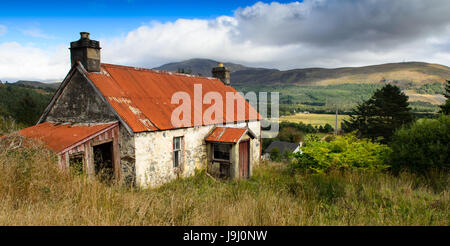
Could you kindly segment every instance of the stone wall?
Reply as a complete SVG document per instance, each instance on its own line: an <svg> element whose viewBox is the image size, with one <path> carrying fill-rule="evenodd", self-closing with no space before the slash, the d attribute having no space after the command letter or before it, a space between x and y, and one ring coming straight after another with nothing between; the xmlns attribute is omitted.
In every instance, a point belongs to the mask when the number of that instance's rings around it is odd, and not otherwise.
<svg viewBox="0 0 450 246"><path fill-rule="evenodd" d="M94 89L77 70L70 80L46 117L46 121L59 122L82 123L99 123L117 121L116 117L107 105L95 91Z"/></svg>
<svg viewBox="0 0 450 246"><path fill-rule="evenodd" d="M208 126L204 126L153 132L144 132L135 134L136 164L136 182L139 187L155 187L161 185L178 177L187 177L193 175L196 169L206 169L209 158L205 138L212 130L215 126L212 125ZM225 126L244 127L249 127L257 136L251 143L251 156L250 167L259 163L260 147L260 122L251 122L249 123L243 123L228 125ZM182 169L178 172L173 166L173 137L184 136L183 146L184 148L184 154L182 162ZM235 158L234 153L231 158Z"/></svg>
<svg viewBox="0 0 450 246"><path fill-rule="evenodd" d="M213 126L201 126L188 128L163 131L135 133L136 159L136 181L137 185L144 188L148 186L153 187L163 184L178 177L187 177L193 175L196 169L202 169L206 167L207 156L206 145L204 139L207 134L212 130ZM173 166L173 137L184 136L184 141L182 142L184 149L184 153L181 172L178 175L176 170Z"/></svg>
<svg viewBox="0 0 450 246"><path fill-rule="evenodd" d="M121 180L125 185L130 186L134 185L136 180L135 159L135 144L134 137L130 135L124 126L120 125L119 128L119 144L120 160Z"/></svg>
<svg viewBox="0 0 450 246"><path fill-rule="evenodd" d="M46 121L69 123L104 123L116 121L118 120L108 106L95 91L85 78L77 71L72 77L55 103L48 114L45 120ZM127 185L133 185L135 182L135 144L134 139L123 125L119 124L119 138L120 168L120 178L122 182ZM92 149L87 150L92 152Z"/></svg>

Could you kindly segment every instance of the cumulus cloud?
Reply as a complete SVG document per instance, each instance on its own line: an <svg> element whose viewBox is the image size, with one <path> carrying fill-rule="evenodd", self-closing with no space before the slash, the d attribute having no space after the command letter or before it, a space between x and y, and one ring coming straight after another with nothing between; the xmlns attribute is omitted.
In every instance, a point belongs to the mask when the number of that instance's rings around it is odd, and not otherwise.
<svg viewBox="0 0 450 246"><path fill-rule="evenodd" d="M450 1L442 0L423 1L419 0L364 0L307 0L301 3L297 2L285 4L274 2L270 4L259 2L251 6L237 9L233 16L224 16L211 20L183 19L166 23L154 23L142 26L128 33L126 37L109 40L104 40L104 57L112 62L149 66L156 66L166 62L198 57L202 57L243 63L256 66L275 67L282 69L317 66L330 67L355 66L409 60L420 60L450 65L445 55L450 51L448 45L450 17L447 13L450 9ZM429 42L432 36L435 42Z"/></svg>
<svg viewBox="0 0 450 246"><path fill-rule="evenodd" d="M280 3L259 3L237 9L232 16L223 16L212 19L179 19L175 21L162 23L154 22L142 25L120 37L111 37L100 39L102 48L102 62L149 67L154 67L170 62L193 58L206 58L239 63L246 65L285 69L308 67L331 67L358 66L391 62L412 61L422 61L450 65L450 1L446 0L338 0L305 0L304 2ZM40 51L29 47L25 47L42 60L40 68L44 66L47 73L60 67L46 67L51 60L49 56L59 57L68 62L67 50L56 55L57 51L49 52ZM52 76L66 73L66 68L61 72L53 72ZM51 75L40 71L40 78ZM48 57L43 59L40 55Z"/></svg>
<svg viewBox="0 0 450 246"><path fill-rule="evenodd" d="M69 60L69 53L66 46L59 46L50 51L46 51L32 46L33 45L22 45L16 42L5 42L0 44L0 74L3 81L14 81L19 79L26 80L47 80L54 81L63 79L70 67Z"/></svg>
<svg viewBox="0 0 450 246"><path fill-rule="evenodd" d="M369 44L387 41L390 45L423 35L438 32L449 25L450 17L446 14L450 8L450 2L443 0L398 0L394 1L388 0L368 1L352 0L308 0L302 3L296 2L288 4L273 3L267 4L259 2L252 6L235 11L235 17L239 23L240 34L237 39L249 39L264 44L276 44L280 45L296 43L307 43L317 46L335 46L341 44L357 44L358 48Z"/></svg>

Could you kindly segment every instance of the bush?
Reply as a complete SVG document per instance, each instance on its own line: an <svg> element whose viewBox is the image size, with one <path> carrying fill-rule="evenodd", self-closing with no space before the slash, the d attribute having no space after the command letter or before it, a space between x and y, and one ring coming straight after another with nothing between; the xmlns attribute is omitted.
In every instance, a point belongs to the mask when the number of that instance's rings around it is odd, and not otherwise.
<svg viewBox="0 0 450 246"><path fill-rule="evenodd" d="M285 127L281 129L278 135L279 140L282 141L288 142L297 143L303 140L304 138L304 133L300 131L295 128L291 127Z"/></svg>
<svg viewBox="0 0 450 246"><path fill-rule="evenodd" d="M389 147L385 145L371 142L365 139L359 139L352 135L345 136L339 136L333 141L328 142L322 141L309 141L302 149L303 154L297 153L294 154L294 159L291 169L301 169L318 173L328 172L335 169L341 170L346 169L352 169L378 171L387 169L390 166L386 164L391 151Z"/></svg>
<svg viewBox="0 0 450 246"><path fill-rule="evenodd" d="M398 130L394 135L391 147L393 151L391 155L392 169L396 173L403 169L407 169L414 172L422 173L434 169L448 171L450 166L450 116L443 116L438 119L421 119L410 126L404 127Z"/></svg>
<svg viewBox="0 0 450 246"><path fill-rule="evenodd" d="M78 176L59 170L56 155L17 136L11 139L0 138L0 225L5 226L120 226L203 226L207 225L224 226L322 226L326 225L337 226L347 225L400 226L448 225L448 207L449 201L448 182L448 173L435 173L435 177L439 177L438 192L432 192L429 182L418 175L405 172L396 177L386 173L360 172L333 172L315 175L299 173L295 175L285 175L286 164L269 162L254 167L252 176L249 180L229 181L220 181L212 178L206 174L205 170L199 171L193 177L176 179L157 188L141 189L129 189L118 184L108 185L82 175Z"/></svg>
<svg viewBox="0 0 450 246"><path fill-rule="evenodd" d="M270 157L272 161L280 161L281 159L281 154L279 149L277 148L273 148L270 152Z"/></svg>

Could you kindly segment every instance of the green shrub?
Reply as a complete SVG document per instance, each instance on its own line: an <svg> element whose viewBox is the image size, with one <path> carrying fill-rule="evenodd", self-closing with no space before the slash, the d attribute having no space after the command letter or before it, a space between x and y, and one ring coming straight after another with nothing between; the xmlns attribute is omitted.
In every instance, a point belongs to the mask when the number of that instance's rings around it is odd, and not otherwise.
<svg viewBox="0 0 450 246"><path fill-rule="evenodd" d="M289 165L289 171L292 175L293 174L298 171L303 170L307 170L311 167L315 167L318 166L318 161L316 160L309 154L303 153L305 154L294 153L296 154L291 154L295 157L293 162Z"/></svg>
<svg viewBox="0 0 450 246"><path fill-rule="evenodd" d="M281 154L279 149L277 148L273 148L270 152L270 157L272 161L280 161L281 159Z"/></svg>
<svg viewBox="0 0 450 246"><path fill-rule="evenodd" d="M345 169L353 169L377 171L385 170L389 167L387 164L389 155L391 151L389 147L385 145L371 142L365 139L359 139L352 135L348 135L346 136L339 136L333 141L328 142L322 141L309 141L302 149L303 154L297 153L294 154L294 160L291 169L301 169L317 173L321 173L336 169L340 170Z"/></svg>
<svg viewBox="0 0 450 246"><path fill-rule="evenodd" d="M398 130L394 135L391 145L392 150L391 159L393 171L397 173L404 168L414 172L422 173L434 169L448 171L450 167L450 116L443 116L438 119L421 119L410 126L404 127Z"/></svg>

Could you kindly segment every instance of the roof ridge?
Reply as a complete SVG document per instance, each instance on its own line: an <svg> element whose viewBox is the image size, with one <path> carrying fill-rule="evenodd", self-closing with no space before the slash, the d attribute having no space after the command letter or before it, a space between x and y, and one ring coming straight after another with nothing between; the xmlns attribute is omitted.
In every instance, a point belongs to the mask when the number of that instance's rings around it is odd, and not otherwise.
<svg viewBox="0 0 450 246"><path fill-rule="evenodd" d="M121 65L105 63L101 63L101 66L119 68L123 69L136 70L140 70L148 72L152 72L158 74L178 75L179 76L191 77L204 78L214 80L219 80L218 78L207 76L203 76L191 74L180 73L176 72L172 72L163 70L159 70L148 68L137 67L131 66Z"/></svg>

